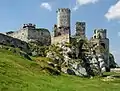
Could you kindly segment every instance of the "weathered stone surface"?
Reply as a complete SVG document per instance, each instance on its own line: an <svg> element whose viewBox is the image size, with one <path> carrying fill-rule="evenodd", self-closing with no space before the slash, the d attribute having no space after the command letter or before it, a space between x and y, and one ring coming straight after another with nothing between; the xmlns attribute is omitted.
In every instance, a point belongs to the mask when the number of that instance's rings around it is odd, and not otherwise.
<svg viewBox="0 0 120 91"><path fill-rule="evenodd" d="M12 33L7 33L7 35L12 37L15 38L19 39L28 43L30 42L35 43L39 45L50 45L51 43L51 36L49 31L47 30L49 29L40 28L36 28L35 25L34 25L30 23L28 24L24 24L23 29L22 27L19 31L15 31Z"/></svg>
<svg viewBox="0 0 120 91"><path fill-rule="evenodd" d="M58 54L62 56L58 56L57 52L54 51L56 50L52 50L47 53L47 57L52 58L54 61L56 63L60 65L61 65L61 71L68 74L72 75L83 76L88 76L88 74L85 67L83 66L81 61L83 60L75 59L70 58L68 54L73 52L72 51L68 46L67 48L64 44L60 44L58 45L59 47L57 48L61 48L61 51L58 52L61 54Z"/></svg>
<svg viewBox="0 0 120 91"><path fill-rule="evenodd" d="M91 69L92 69L94 74L97 75L98 75L102 76L103 72L106 72L106 68L104 67L106 67L105 60L103 57L105 56L101 55L93 55L90 61L91 65Z"/></svg>
<svg viewBox="0 0 120 91"><path fill-rule="evenodd" d="M0 44L3 45L10 46L16 48L20 48L21 50L26 52L27 53L31 52L29 51L29 47L27 43L18 39L5 35L0 33Z"/></svg>

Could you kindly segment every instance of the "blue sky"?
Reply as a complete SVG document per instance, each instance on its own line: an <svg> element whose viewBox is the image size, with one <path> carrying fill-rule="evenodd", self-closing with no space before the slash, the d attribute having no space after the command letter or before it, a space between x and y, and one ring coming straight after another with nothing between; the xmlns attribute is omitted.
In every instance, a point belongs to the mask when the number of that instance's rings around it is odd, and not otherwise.
<svg viewBox="0 0 120 91"><path fill-rule="evenodd" d="M1 0L0 5L0 32L4 32L12 30L17 30L25 23L32 23L37 25L37 27L43 27L47 28L51 31L52 31L53 25L56 24L57 20L56 19L56 12L57 8L69 8L72 10L71 15L71 21L72 33L76 32L74 30L75 26L74 26L76 21L84 21L88 24L87 25L86 33L89 39L93 34L93 30L96 28L104 28L108 29L108 32L107 33L110 40L110 50L115 56L117 63L119 63L120 64L119 56L120 58L120 47L119 49L120 43L120 0Z"/></svg>

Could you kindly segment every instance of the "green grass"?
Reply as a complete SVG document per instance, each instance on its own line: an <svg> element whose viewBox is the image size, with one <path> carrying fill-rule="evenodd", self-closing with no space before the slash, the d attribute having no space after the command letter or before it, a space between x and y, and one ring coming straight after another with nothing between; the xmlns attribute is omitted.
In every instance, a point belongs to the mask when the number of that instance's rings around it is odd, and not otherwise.
<svg viewBox="0 0 120 91"><path fill-rule="evenodd" d="M64 74L56 76L54 75L50 75L46 72L42 71L41 65L34 62L35 61L30 61L24 58L12 53L11 52L0 49L0 91L120 91L120 80L118 79L114 81L110 82L104 82L100 79L102 78L96 78L90 79L86 78L82 78L74 76L66 75Z"/></svg>

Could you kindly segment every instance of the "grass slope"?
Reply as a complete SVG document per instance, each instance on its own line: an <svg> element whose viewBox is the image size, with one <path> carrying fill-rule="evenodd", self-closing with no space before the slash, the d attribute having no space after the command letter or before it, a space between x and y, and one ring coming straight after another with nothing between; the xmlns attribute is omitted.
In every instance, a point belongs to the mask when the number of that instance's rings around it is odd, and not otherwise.
<svg viewBox="0 0 120 91"><path fill-rule="evenodd" d="M41 70L41 69L40 65L35 63L35 62L30 61L23 58L19 56L8 51L7 51L0 49L0 91L120 91L120 80L118 80L111 82L103 82L100 78L96 78L90 79L77 77L75 76L71 76L62 74L61 76L56 76L50 75L44 72L39 71Z"/></svg>

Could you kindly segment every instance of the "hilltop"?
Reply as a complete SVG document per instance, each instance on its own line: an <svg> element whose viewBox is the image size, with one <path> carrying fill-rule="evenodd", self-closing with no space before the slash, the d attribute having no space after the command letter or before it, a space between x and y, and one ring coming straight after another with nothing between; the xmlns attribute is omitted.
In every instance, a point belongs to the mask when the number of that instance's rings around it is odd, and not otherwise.
<svg viewBox="0 0 120 91"><path fill-rule="evenodd" d="M20 56L20 55L13 53L7 50L1 49L0 50L0 91L80 91L78 90L87 91L119 91L120 87L120 79L117 79L113 81L105 81L105 82L101 80L103 78L98 78L96 77L91 79L87 78L80 78L80 77L63 74L53 74L57 71L54 69L53 73L49 73L51 72L48 70L43 68L50 68L50 66L46 65L46 64L45 60L49 60L45 58L42 58L43 61L40 65L39 63L34 61L36 58L32 58L35 59L33 60L32 61ZM41 59L40 57L39 59Z"/></svg>

